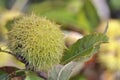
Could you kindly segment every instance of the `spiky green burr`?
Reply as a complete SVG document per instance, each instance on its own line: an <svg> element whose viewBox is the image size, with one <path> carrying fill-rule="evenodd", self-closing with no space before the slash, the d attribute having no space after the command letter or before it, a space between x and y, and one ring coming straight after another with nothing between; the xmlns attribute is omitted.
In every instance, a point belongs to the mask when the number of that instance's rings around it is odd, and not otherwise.
<svg viewBox="0 0 120 80"><path fill-rule="evenodd" d="M24 57L29 63L29 68L30 68L34 67L36 71L41 70L47 70L56 64L60 64L59 63L61 59L63 54L62 54L65 47L64 43L63 34L59 27L60 27L59 25L55 24L56 23L50 21L43 17L39 17L32 14L33 15L23 16L19 19L18 19L12 24L13 28L8 34L8 44L10 49L15 55L19 55Z"/></svg>

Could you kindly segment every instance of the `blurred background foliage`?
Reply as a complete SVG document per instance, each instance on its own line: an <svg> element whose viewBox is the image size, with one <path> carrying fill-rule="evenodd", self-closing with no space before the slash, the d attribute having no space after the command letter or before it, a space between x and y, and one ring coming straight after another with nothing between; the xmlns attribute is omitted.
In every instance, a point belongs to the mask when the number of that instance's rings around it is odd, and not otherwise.
<svg viewBox="0 0 120 80"><path fill-rule="evenodd" d="M109 43L101 46L101 48L98 53L87 62L85 62L84 67L80 70L76 71L75 75L70 79L73 80L119 80L120 78L120 28L120 19L119 21L120 15L120 0L0 0L0 47L4 50L10 50L8 49L7 48L7 35L8 31L13 27L9 25L16 19L14 18L16 18L26 14L31 14L33 13L39 16L43 16L61 25L61 29L62 29L65 35L65 40L66 44L68 47L81 38L85 35L90 33L99 32L103 32L105 28L107 20L108 22L109 20L109 28L107 34L108 35L110 39ZM2 71L6 71L10 69L7 68L7 70L3 70L3 68L7 66L11 67L15 67L21 69L25 67L22 63L18 61L12 56L8 54L4 54L0 51L0 59L1 57L0 64L0 70Z"/></svg>

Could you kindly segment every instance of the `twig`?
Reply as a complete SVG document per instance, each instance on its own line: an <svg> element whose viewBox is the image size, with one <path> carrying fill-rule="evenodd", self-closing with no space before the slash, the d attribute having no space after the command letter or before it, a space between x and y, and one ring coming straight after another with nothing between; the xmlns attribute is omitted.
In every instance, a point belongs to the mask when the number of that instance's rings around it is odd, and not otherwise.
<svg viewBox="0 0 120 80"><path fill-rule="evenodd" d="M48 78L47 74L45 72L39 71L37 73L38 77L39 76L45 80L49 79Z"/></svg>
<svg viewBox="0 0 120 80"><path fill-rule="evenodd" d="M2 50L0 47L0 52L2 52L10 54L14 56L15 58L16 56L16 59L20 61L26 65L26 69L25 70L29 70L35 72L36 72L37 75L45 80L47 80L47 74L41 71L36 71L34 68L34 67L30 69L29 69L28 65L29 67L29 62L26 60L25 59L23 56L18 55L11 53L13 52ZM19 72L24 70L23 68L23 70L15 71L15 72ZM14 73L14 72L10 74L10 75Z"/></svg>

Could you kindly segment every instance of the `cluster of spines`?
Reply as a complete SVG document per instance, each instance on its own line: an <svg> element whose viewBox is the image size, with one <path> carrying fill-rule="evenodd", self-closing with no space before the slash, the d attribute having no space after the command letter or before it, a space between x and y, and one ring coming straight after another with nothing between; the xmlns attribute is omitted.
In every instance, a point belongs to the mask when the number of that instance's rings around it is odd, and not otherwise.
<svg viewBox="0 0 120 80"><path fill-rule="evenodd" d="M63 38L63 34L59 28L59 25L55 24L55 23L50 21L45 18L36 16L32 14L33 15L28 16L24 16L21 18L16 20L12 26L13 26L13 28L9 33L8 35L9 39L9 46L10 48L16 56L22 56L23 60L27 63L25 64L29 64L29 68L33 68L33 66L35 70L46 70L53 66L54 65L59 63L61 58L62 58L62 54L65 47Z"/></svg>

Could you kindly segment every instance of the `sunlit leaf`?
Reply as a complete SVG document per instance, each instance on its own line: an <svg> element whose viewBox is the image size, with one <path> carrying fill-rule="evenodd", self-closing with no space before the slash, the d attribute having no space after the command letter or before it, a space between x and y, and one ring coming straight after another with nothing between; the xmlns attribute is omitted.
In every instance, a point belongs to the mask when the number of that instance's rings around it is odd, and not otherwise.
<svg viewBox="0 0 120 80"><path fill-rule="evenodd" d="M99 17L95 8L91 1L92 0L85 0L84 3L84 4L82 8L77 15L78 22L81 28L82 28L87 31L93 31L97 26L99 22Z"/></svg>

